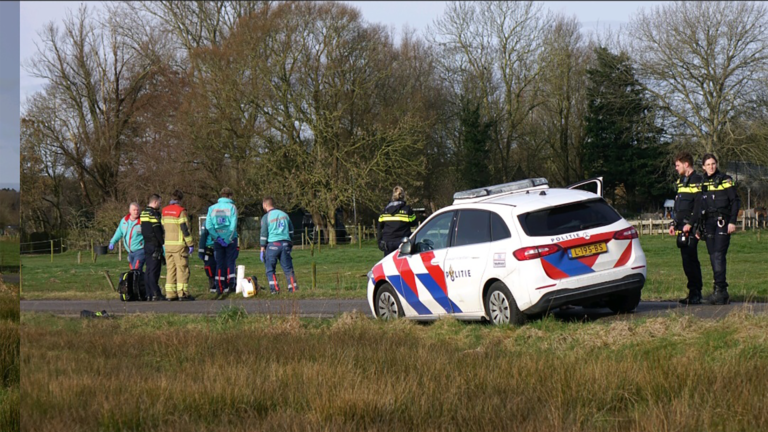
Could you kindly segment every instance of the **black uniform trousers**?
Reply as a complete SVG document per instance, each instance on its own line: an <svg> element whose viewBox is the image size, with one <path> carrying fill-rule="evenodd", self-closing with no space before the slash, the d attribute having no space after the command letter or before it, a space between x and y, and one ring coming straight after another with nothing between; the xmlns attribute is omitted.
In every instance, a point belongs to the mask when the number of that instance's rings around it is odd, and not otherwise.
<svg viewBox="0 0 768 432"><path fill-rule="evenodd" d="M705 235L705 239L713 271L714 283L715 287L723 289L727 289L728 285L726 281L726 255L730 242L730 234L728 234L728 224L724 223L722 227L718 226L718 222L716 217L709 217L704 221Z"/></svg>
<svg viewBox="0 0 768 432"><path fill-rule="evenodd" d="M689 238L689 242L688 246L680 248L682 259L683 269L687 279L687 287L689 291L696 291L701 292L703 284L701 268L697 250L699 240L692 234Z"/></svg>
<svg viewBox="0 0 768 432"><path fill-rule="evenodd" d="M152 297L161 296L162 292L159 285L159 279L161 274L162 258L156 259L152 256L156 249L155 245L145 244L144 248L145 252L146 265L145 280L145 284L147 291L147 295Z"/></svg>
<svg viewBox="0 0 768 432"><path fill-rule="evenodd" d="M385 257L389 255L391 253L398 250L401 244L401 241L384 241L385 246L384 255Z"/></svg>

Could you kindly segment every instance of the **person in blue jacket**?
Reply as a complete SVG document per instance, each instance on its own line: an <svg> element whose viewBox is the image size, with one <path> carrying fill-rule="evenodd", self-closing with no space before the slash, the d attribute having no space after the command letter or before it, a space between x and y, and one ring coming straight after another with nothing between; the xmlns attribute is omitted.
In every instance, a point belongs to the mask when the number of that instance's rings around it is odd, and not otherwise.
<svg viewBox="0 0 768 432"><path fill-rule="evenodd" d="M129 213L123 218L120 221L114 235L109 244L109 250L113 250L116 243L122 239L125 249L128 254L129 269L138 269L143 271L145 262L144 243L144 239L141 231L140 210L139 203L133 202L129 204Z"/></svg>
<svg viewBox="0 0 768 432"><path fill-rule="evenodd" d="M265 213L261 221L260 245L261 247L260 260L265 263L267 280L269 284L271 294L279 293L280 289L275 274L276 263L279 261L285 275L289 290L294 293L298 288L293 268L291 253L292 249L292 243L291 239L294 229L289 216L284 212L274 207L274 201L272 197L265 197L262 203Z"/></svg>
<svg viewBox="0 0 768 432"><path fill-rule="evenodd" d="M200 234L200 239L198 249L198 256L203 262L205 271L209 281L209 291L212 293L218 293L216 274L217 267L214 255L214 250L213 248L214 242L211 235L210 237L206 228L202 227Z"/></svg>
<svg viewBox="0 0 768 432"><path fill-rule="evenodd" d="M237 209L232 199L234 194L230 188L226 187L222 189L217 203L209 207L206 218L205 227L213 242L214 256L216 263L216 273L215 277L219 295L227 292L234 293L236 289L236 260L239 254L237 228Z"/></svg>

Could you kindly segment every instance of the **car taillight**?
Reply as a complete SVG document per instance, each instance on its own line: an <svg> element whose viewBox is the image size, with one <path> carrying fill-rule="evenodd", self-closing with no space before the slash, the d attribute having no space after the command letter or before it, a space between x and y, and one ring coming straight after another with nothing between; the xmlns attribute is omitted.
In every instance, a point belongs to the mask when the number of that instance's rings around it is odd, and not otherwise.
<svg viewBox="0 0 768 432"><path fill-rule="evenodd" d="M527 247L516 250L513 254L519 261L529 260L539 258L556 253L563 249L558 245L545 245L541 246Z"/></svg>
<svg viewBox="0 0 768 432"><path fill-rule="evenodd" d="M633 227L631 227L626 229L619 231L614 234L614 239L619 240L628 240L636 238L638 238L638 234L637 230Z"/></svg>

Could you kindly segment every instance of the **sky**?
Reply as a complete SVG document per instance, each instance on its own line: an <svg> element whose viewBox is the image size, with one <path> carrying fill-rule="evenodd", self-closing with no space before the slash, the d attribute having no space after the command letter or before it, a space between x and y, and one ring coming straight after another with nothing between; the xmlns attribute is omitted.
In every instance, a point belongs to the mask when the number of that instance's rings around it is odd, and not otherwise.
<svg viewBox="0 0 768 432"><path fill-rule="evenodd" d="M0 13L0 24L3 31L9 34L16 28L19 32L20 62L26 62L35 54L40 41L38 34L46 24L52 21L60 25L68 11L76 11L83 2L90 8L102 9L102 2L72 1L50 2L20 2L20 12L12 12L13 7L19 8L16 2L0 2L3 11L7 10L11 13ZM397 36L406 25L421 32L445 11L446 1L345 1L361 10L365 21L381 23L392 28ZM632 15L642 8L646 10L665 2L655 1L544 1L544 6L554 12L560 12L568 16L576 16L585 31L601 30L609 27L616 28L629 22ZM6 140L6 121L12 107L19 113L27 96L41 89L45 81L32 77L21 65L10 62L0 62L2 77L13 67L19 66L20 71L18 92L22 105L11 104L2 107L3 121L2 127L3 133L0 137L3 155L9 150L18 159L18 141L15 147ZM0 161L0 187L14 178L18 184L18 162L13 170L8 158L2 157ZM15 39L2 38L3 48ZM7 88L4 80L2 90L4 96ZM18 27L12 20L19 15ZM16 135L18 138L18 121L16 121ZM11 58L4 54L3 59Z"/></svg>
<svg viewBox="0 0 768 432"><path fill-rule="evenodd" d="M0 63L0 188L11 188L19 190L20 159L19 154L19 101L18 97L19 87L18 62L14 60L19 58L19 20L19 2L0 2L0 27L3 33L0 39Z"/></svg>

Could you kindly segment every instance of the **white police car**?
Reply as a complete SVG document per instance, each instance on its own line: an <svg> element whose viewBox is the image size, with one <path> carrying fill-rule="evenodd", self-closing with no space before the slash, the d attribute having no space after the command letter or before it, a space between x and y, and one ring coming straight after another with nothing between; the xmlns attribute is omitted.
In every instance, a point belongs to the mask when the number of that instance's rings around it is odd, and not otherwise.
<svg viewBox="0 0 768 432"><path fill-rule="evenodd" d="M602 199L602 178L592 179L562 189L550 188L545 178L537 178L456 193L453 204L434 213L408 238L404 238L399 250L380 260L368 274L368 300L374 316L383 319L401 317L428 320L447 314L466 320L487 319L496 324L523 324L528 315L542 314L564 305L593 305L602 302L615 312L630 312L638 306L646 277L646 260L638 239L637 231ZM597 194L575 189L591 183L597 185Z"/></svg>

